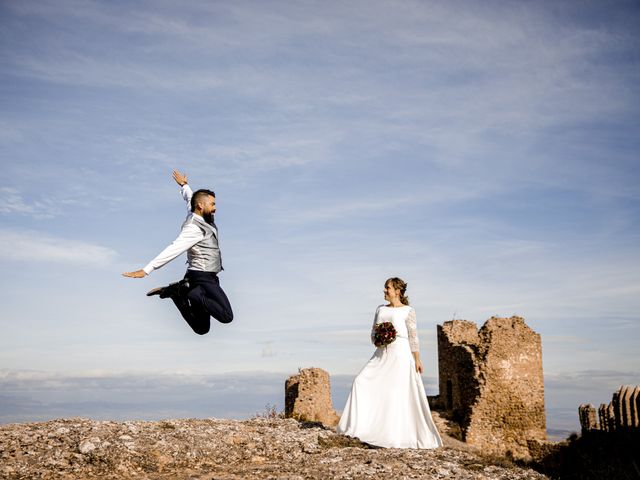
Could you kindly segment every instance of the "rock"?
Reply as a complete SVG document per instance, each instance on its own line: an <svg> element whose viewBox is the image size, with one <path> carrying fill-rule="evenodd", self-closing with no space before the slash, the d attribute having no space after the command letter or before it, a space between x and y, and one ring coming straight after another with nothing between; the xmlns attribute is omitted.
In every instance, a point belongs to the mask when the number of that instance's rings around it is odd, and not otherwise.
<svg viewBox="0 0 640 480"><path fill-rule="evenodd" d="M85 440L80 443L78 448L79 452L83 454L87 454L94 450L97 446L91 441L89 440Z"/></svg>
<svg viewBox="0 0 640 480"><path fill-rule="evenodd" d="M308 422L318 422L329 427L337 425L339 418L332 406L329 373L319 368L307 368L300 370L298 375L290 376L285 383L285 416Z"/></svg>
<svg viewBox="0 0 640 480"><path fill-rule="evenodd" d="M302 423L289 419L259 418L245 421L227 420L170 420L172 428L167 428L167 422L95 422L87 420L57 420L43 423L0 425L0 478L8 480L31 479L60 479L99 478L105 480L126 480L138 478L161 480L188 478L195 480L252 478L346 479L383 477L389 480L408 478L474 480L504 479L523 480L539 480L547 478L532 470L515 466L494 465L474 452L447 446L436 450L373 449L342 436L322 426ZM63 427L68 428L67 434L60 438L48 435ZM124 443L135 443L136 451L129 451Z"/></svg>

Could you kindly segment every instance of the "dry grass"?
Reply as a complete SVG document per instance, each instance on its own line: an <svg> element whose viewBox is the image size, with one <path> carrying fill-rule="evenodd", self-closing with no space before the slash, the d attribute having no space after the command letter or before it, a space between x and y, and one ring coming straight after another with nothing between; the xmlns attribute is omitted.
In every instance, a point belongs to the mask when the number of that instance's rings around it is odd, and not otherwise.
<svg viewBox="0 0 640 480"><path fill-rule="evenodd" d="M271 404L267 403L263 412L258 412L252 417L255 418L274 419L278 419L285 418L284 411L278 412L276 405Z"/></svg>

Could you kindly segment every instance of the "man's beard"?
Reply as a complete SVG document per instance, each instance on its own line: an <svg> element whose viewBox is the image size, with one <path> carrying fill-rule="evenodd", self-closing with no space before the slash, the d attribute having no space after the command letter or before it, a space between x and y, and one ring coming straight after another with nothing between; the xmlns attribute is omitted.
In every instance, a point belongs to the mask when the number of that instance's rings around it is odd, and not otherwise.
<svg viewBox="0 0 640 480"><path fill-rule="evenodd" d="M203 214L203 219L209 224L214 224L214 218L213 213L209 213L207 214Z"/></svg>

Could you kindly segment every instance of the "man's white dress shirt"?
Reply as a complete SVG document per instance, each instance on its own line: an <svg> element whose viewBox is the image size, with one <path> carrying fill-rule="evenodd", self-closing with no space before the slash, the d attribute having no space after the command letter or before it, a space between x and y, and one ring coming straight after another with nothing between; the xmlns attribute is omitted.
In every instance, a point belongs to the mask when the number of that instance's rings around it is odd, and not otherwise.
<svg viewBox="0 0 640 480"><path fill-rule="evenodd" d="M144 267L143 270L147 275L153 271L158 269L188 250L196 244L204 239L205 235L201 228L192 223L183 227L178 237L167 247ZM204 219L200 216L191 212L190 203L193 192L187 183L181 187L181 194L183 198L187 203L188 207L188 215L194 215L204 222ZM214 228L214 231L217 237L217 229Z"/></svg>

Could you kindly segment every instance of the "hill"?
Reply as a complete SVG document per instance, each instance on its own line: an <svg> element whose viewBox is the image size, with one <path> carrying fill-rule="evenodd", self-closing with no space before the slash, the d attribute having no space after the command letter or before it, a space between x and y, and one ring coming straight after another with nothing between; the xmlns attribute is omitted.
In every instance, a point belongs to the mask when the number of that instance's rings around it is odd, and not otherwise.
<svg viewBox="0 0 640 480"><path fill-rule="evenodd" d="M219 419L198 420L190 419L151 422L133 421L121 422L80 419L63 419L39 423L0 425L0 477L6 479L71 479L84 478L119 479L238 479L243 478L334 479L353 479L379 477L389 479L412 478L435 479L484 479L535 480L548 478L540 473L512 465L507 462L480 456L450 437L444 437L445 447L434 450L418 450L373 448L338 434L317 424L301 423L294 420L275 417L240 421Z"/></svg>

